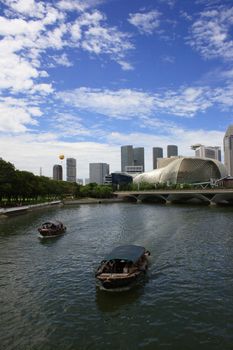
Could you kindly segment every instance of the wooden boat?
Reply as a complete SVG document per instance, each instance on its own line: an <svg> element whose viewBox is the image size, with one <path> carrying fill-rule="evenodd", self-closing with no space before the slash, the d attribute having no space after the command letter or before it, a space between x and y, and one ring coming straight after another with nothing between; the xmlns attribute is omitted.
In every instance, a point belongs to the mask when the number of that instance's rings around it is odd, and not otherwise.
<svg viewBox="0 0 233 350"><path fill-rule="evenodd" d="M56 237L63 234L66 230L66 228L61 221L49 221L44 223L38 229L41 238L51 238Z"/></svg>
<svg viewBox="0 0 233 350"><path fill-rule="evenodd" d="M96 272L96 278L99 285L101 289L110 290L123 289L131 287L138 280L140 276L144 275L148 267L148 257L151 253L144 248L145 247L134 245L125 245L117 247L111 252L107 256L101 263Z"/></svg>

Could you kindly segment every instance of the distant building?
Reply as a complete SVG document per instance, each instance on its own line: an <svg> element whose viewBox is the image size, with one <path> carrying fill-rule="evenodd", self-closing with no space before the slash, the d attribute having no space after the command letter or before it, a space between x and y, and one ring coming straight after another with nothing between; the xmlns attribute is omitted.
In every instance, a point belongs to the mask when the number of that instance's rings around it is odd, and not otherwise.
<svg viewBox="0 0 233 350"><path fill-rule="evenodd" d="M77 178L77 183L81 185L83 185L83 179L79 178L78 180Z"/></svg>
<svg viewBox="0 0 233 350"><path fill-rule="evenodd" d="M134 161L133 146L131 145L127 145L125 146L121 146L121 171L124 172L125 172L125 166L130 166L134 165Z"/></svg>
<svg viewBox="0 0 233 350"><path fill-rule="evenodd" d="M141 165L134 165L132 166L125 166L125 172L129 174L136 174L144 172L143 169L145 168Z"/></svg>
<svg viewBox="0 0 233 350"><path fill-rule="evenodd" d="M90 163L89 165L89 169L90 183L104 184L104 182L105 176L109 174L109 165L106 163Z"/></svg>
<svg viewBox="0 0 233 350"><path fill-rule="evenodd" d="M104 182L105 185L112 185L112 174L107 174L109 175L105 175Z"/></svg>
<svg viewBox="0 0 233 350"><path fill-rule="evenodd" d="M124 173L116 172L112 173L111 172L112 178L112 185L116 187L116 188L120 186L124 186L128 185L133 182L133 177L128 174Z"/></svg>
<svg viewBox="0 0 233 350"><path fill-rule="evenodd" d="M57 164L53 166L53 180L63 180L63 170L61 165L60 165Z"/></svg>
<svg viewBox="0 0 233 350"><path fill-rule="evenodd" d="M219 161L221 161L221 148L217 146L206 146L200 144L196 144L191 146L191 147L195 152L195 156L201 158L206 158L215 159Z"/></svg>
<svg viewBox="0 0 233 350"><path fill-rule="evenodd" d="M70 182L76 182L76 159L72 158L67 158L66 161L66 173L67 181Z"/></svg>
<svg viewBox="0 0 233 350"><path fill-rule="evenodd" d="M85 185L88 185L90 183L90 179L89 178L85 178Z"/></svg>
<svg viewBox="0 0 233 350"><path fill-rule="evenodd" d="M227 169L228 175L233 176L233 125L230 125L227 130L225 134L223 142L224 144L224 161L226 169Z"/></svg>
<svg viewBox="0 0 233 350"><path fill-rule="evenodd" d="M158 165L157 167L157 159L159 158L163 158L163 148L159 147L153 147L152 152L153 152L153 156L152 160L153 164L153 169L157 169Z"/></svg>
<svg viewBox="0 0 233 350"><path fill-rule="evenodd" d="M136 166L140 166L142 167L142 171L143 173L145 169L144 152L144 147L135 147L137 148L133 148L133 165Z"/></svg>
<svg viewBox="0 0 233 350"><path fill-rule="evenodd" d="M144 149L143 147L139 147L133 148L133 146L131 145L127 145L125 146L121 146L121 172L126 172L126 167L133 166L142 166L144 172L145 168L144 153Z"/></svg>
<svg viewBox="0 0 233 350"><path fill-rule="evenodd" d="M167 145L167 158L174 157L174 156L178 156L178 147L175 145Z"/></svg>

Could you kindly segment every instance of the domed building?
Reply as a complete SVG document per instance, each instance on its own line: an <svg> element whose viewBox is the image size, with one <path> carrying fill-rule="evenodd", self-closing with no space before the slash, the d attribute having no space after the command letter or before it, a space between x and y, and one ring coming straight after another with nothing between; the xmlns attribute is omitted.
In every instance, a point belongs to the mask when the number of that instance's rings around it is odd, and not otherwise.
<svg viewBox="0 0 233 350"><path fill-rule="evenodd" d="M156 184L157 183L162 183L177 184L207 182L211 179L219 179L227 176L227 171L224 165L220 162L216 160L207 158L187 157L178 157L180 158L175 158L167 165L161 168L156 169L152 171L143 173L136 176L133 180L134 183L140 183L144 182Z"/></svg>

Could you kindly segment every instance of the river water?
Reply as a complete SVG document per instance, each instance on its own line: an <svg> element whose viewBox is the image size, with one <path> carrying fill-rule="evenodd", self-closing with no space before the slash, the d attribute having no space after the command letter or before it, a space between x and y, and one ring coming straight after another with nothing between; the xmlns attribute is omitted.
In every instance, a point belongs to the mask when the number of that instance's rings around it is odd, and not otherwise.
<svg viewBox="0 0 233 350"><path fill-rule="evenodd" d="M174 205L158 205L119 203L44 209L0 220L0 350L46 350L147 349L197 350L233 349L233 208ZM107 293L96 288L94 272L101 259L114 247L123 244L136 244L145 246L151 253L148 275L143 284L130 291L119 293ZM37 227L48 219L60 219L67 227L67 233L63 236L42 242L37 238Z"/></svg>

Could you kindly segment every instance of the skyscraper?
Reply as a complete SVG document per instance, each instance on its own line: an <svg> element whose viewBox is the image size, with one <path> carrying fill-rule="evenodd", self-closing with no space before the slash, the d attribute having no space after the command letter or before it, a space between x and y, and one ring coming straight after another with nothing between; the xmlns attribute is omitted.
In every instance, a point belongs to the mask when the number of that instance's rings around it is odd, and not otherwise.
<svg viewBox="0 0 233 350"><path fill-rule="evenodd" d="M157 169L157 158L163 158L163 149L160 147L153 147L153 160L152 158L153 164L153 169Z"/></svg>
<svg viewBox="0 0 233 350"><path fill-rule="evenodd" d="M77 179L76 172L76 159L72 158L67 158L66 161L66 177L68 182L76 182L76 177Z"/></svg>
<svg viewBox="0 0 233 350"><path fill-rule="evenodd" d="M63 178L63 170L61 165L56 164L56 165L53 166L53 180L62 180Z"/></svg>
<svg viewBox="0 0 233 350"><path fill-rule="evenodd" d="M89 169L90 183L104 184L105 176L109 174L109 164L105 163L90 163L89 165Z"/></svg>
<svg viewBox="0 0 233 350"><path fill-rule="evenodd" d="M134 165L134 161L133 146L131 145L127 145L125 146L121 146L121 171L124 172L125 172L125 166L130 166Z"/></svg>
<svg viewBox="0 0 233 350"><path fill-rule="evenodd" d="M230 125L227 130L225 134L223 142L224 146L224 163L227 170L228 174L229 175L233 176L233 125Z"/></svg>
<svg viewBox="0 0 233 350"><path fill-rule="evenodd" d="M133 148L133 165L136 166L142 166L142 170L144 173L145 168L144 155L144 148L142 147L136 147L138 148Z"/></svg>
<svg viewBox="0 0 233 350"><path fill-rule="evenodd" d="M220 147L216 146L206 146L199 144L196 144L191 146L191 147L195 152L195 156L201 158L206 158L215 159L219 161L221 161L221 151Z"/></svg>
<svg viewBox="0 0 233 350"><path fill-rule="evenodd" d="M167 157L169 158L173 156L178 156L178 147L175 145L167 145Z"/></svg>

